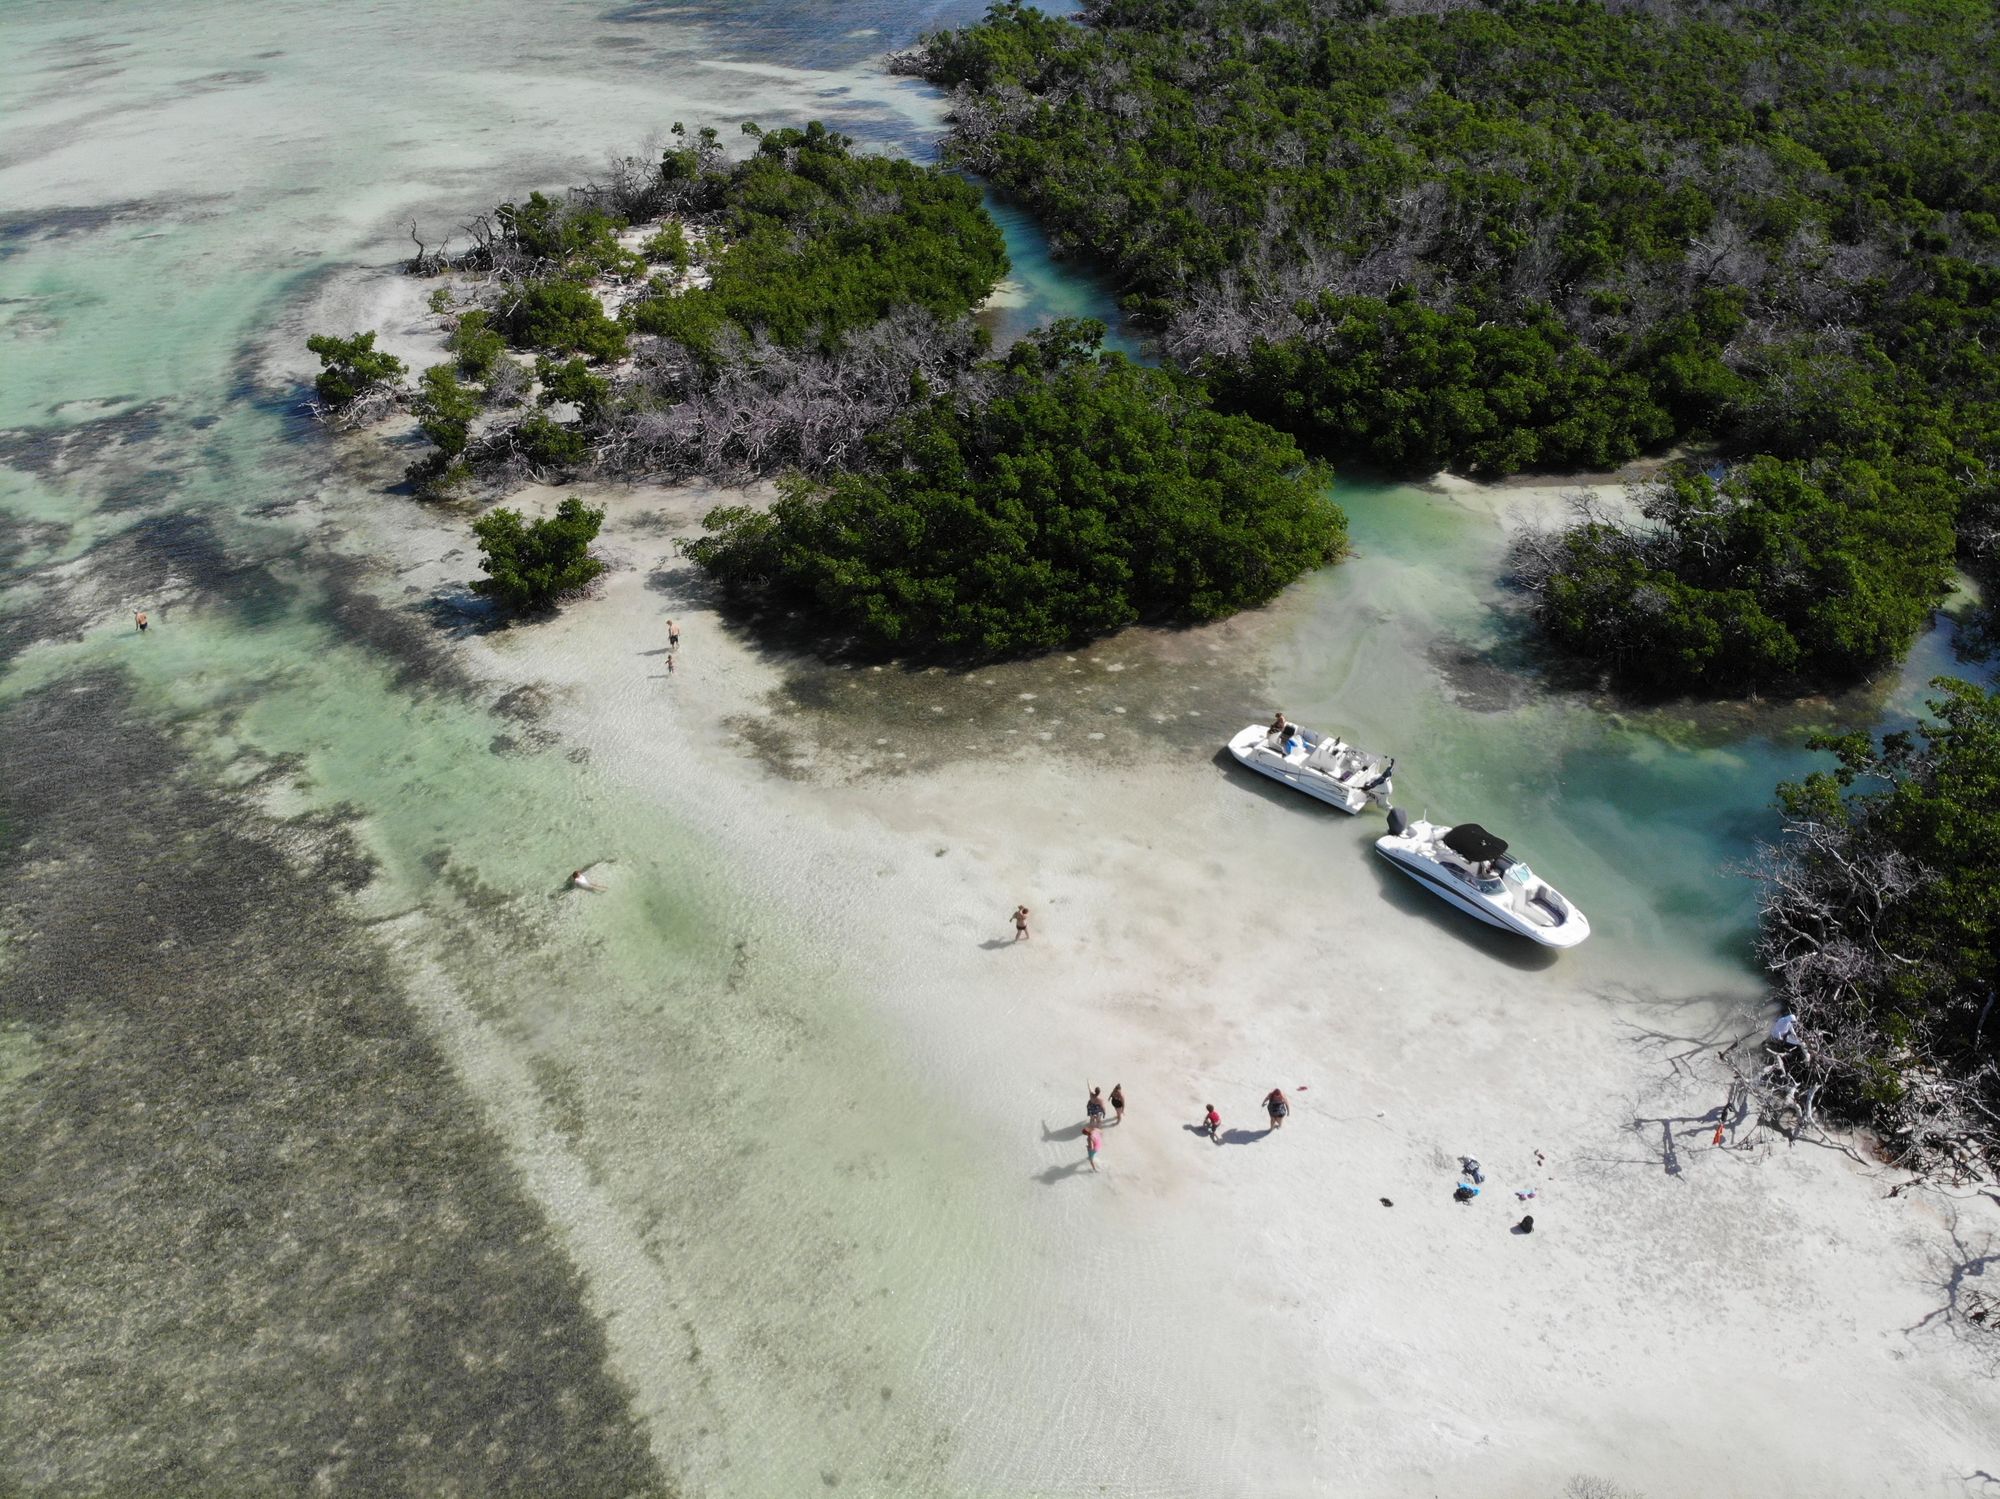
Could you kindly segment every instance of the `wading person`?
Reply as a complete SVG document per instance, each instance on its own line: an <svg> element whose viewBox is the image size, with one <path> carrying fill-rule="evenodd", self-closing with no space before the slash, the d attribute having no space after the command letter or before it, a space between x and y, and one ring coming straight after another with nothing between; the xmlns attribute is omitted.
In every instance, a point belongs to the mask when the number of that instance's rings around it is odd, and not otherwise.
<svg viewBox="0 0 2000 1499"><path fill-rule="evenodd" d="M1100 1087L1090 1086L1086 1107L1087 1119L1090 1126L1094 1128L1102 1124L1105 1113L1105 1106Z"/></svg>
<svg viewBox="0 0 2000 1499"><path fill-rule="evenodd" d="M1024 905L1019 905L1014 911L1012 917L1015 929L1015 941L1026 939L1030 937L1028 922L1029 909Z"/></svg>
<svg viewBox="0 0 2000 1499"><path fill-rule="evenodd" d="M677 652L680 641L680 634L676 620L668 619L667 626L670 653Z"/></svg>
<svg viewBox="0 0 2000 1499"><path fill-rule="evenodd" d="M1100 1129L1093 1125L1086 1134L1087 1157L1092 1171L1098 1170L1097 1158L1102 1146L1102 1134Z"/></svg>
<svg viewBox="0 0 2000 1499"><path fill-rule="evenodd" d="M1121 1123L1126 1106L1126 1101L1122 1089L1122 1083L1115 1084L1109 1096L1109 1101L1114 1113L1114 1123Z"/></svg>
<svg viewBox="0 0 2000 1499"><path fill-rule="evenodd" d="M149 618L147 612L143 610L137 610L134 615L136 627L141 633L145 633L149 627Z"/></svg>
<svg viewBox="0 0 2000 1499"><path fill-rule="evenodd" d="M1281 1128L1289 1112L1289 1102L1280 1088L1275 1088L1262 1100L1269 1116L1271 1131Z"/></svg>

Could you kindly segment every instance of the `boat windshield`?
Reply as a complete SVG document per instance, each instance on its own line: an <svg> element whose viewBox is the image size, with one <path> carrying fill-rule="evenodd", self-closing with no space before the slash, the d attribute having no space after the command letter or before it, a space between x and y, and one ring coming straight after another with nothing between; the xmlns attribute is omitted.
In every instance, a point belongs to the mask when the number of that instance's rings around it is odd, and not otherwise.
<svg viewBox="0 0 2000 1499"><path fill-rule="evenodd" d="M1506 879L1523 886L1531 885L1535 879L1531 869L1524 863L1517 862L1511 865L1506 871Z"/></svg>

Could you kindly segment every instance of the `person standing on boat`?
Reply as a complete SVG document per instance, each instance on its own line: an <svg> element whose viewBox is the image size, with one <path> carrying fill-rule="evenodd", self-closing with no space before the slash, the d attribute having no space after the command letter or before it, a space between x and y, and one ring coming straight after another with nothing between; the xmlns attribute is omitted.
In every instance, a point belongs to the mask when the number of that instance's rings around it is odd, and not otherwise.
<svg viewBox="0 0 2000 1499"><path fill-rule="evenodd" d="M1289 1112L1289 1102L1281 1088L1275 1088L1262 1100L1270 1118L1270 1128L1274 1131L1281 1128Z"/></svg>

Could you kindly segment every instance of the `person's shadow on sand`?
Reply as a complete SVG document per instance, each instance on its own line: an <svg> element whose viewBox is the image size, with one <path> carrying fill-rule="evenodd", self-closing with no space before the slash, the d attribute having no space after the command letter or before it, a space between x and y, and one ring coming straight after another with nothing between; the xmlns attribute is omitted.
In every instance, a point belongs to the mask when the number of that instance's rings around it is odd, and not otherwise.
<svg viewBox="0 0 2000 1499"><path fill-rule="evenodd" d="M1245 1144L1254 1143L1268 1137L1273 1131L1267 1128L1261 1131L1234 1128L1222 1131L1215 1144ZM1182 1125L1185 1131L1205 1140L1209 1140L1209 1131L1206 1123L1192 1123Z"/></svg>
<svg viewBox="0 0 2000 1499"><path fill-rule="evenodd" d="M1053 1129L1043 1120L1042 1125L1042 1139L1044 1143L1051 1143L1081 1139L1087 1130L1087 1123Z"/></svg>
<svg viewBox="0 0 2000 1499"><path fill-rule="evenodd" d="M1045 1185L1054 1185L1063 1180L1089 1170L1088 1158L1068 1164L1052 1166L1033 1174L1034 1178Z"/></svg>
<svg viewBox="0 0 2000 1499"><path fill-rule="evenodd" d="M995 951L1014 947L1017 943L1017 939L996 937L979 943L980 948L985 951Z"/></svg>

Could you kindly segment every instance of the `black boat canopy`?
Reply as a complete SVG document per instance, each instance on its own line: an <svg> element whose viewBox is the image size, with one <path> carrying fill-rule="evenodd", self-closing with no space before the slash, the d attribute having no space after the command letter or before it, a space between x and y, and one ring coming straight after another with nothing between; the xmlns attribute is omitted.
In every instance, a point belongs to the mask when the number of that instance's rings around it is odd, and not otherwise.
<svg viewBox="0 0 2000 1499"><path fill-rule="evenodd" d="M1468 860L1482 862L1495 859L1506 852L1508 843L1475 823L1453 825L1441 838L1445 846Z"/></svg>

